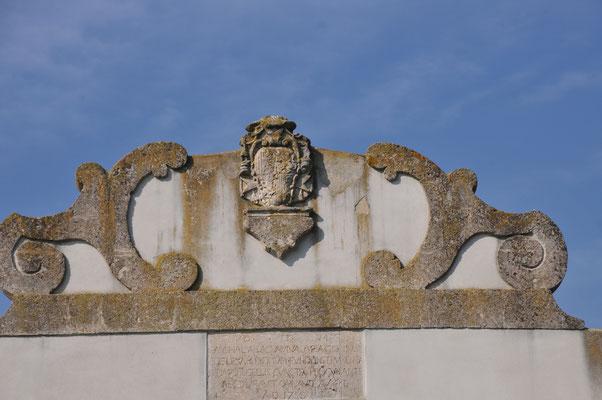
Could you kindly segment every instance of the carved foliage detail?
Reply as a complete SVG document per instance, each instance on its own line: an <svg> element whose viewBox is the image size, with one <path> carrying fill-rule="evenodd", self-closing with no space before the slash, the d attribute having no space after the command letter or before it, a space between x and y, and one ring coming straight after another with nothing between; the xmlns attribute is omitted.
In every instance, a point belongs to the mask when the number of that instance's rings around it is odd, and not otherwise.
<svg viewBox="0 0 602 400"><path fill-rule="evenodd" d="M183 147L175 143L159 142L145 145L127 154L108 172L98 164L88 163L81 165L76 172L76 185L81 194L67 211L47 217L28 217L13 213L0 224L0 287L9 294L33 293L48 294L60 284L65 271L64 256L49 244L45 243L66 240L81 240L96 248L108 263L114 276L130 289L161 288L175 290L186 290L196 279L198 267L192 257L181 255L177 259L172 256L161 258L159 267L155 267L141 258L131 241L128 226L128 211L130 196L142 178L151 173L157 177L165 176L169 168L183 167L187 159L187 154Z"/></svg>
<svg viewBox="0 0 602 400"><path fill-rule="evenodd" d="M451 266L461 246L471 237L480 233L511 237L502 242L498 251L498 267L501 277L515 288L541 288L553 290L558 286L566 273L567 255L565 242L556 225L543 213L536 211L519 214L502 212L486 204L476 196L477 178L473 171L466 169L459 169L446 174L433 162L413 150L393 144L376 143L368 148L365 161L374 168L381 169L388 180L392 180L400 173L407 174L419 180L425 191L430 206L430 219L427 235L419 251L411 261L386 279L379 279L378 282L387 282L386 287L399 288L425 288L445 273ZM364 260L364 265L377 264L379 252L373 252ZM383 287L381 283L374 283L374 287Z"/></svg>

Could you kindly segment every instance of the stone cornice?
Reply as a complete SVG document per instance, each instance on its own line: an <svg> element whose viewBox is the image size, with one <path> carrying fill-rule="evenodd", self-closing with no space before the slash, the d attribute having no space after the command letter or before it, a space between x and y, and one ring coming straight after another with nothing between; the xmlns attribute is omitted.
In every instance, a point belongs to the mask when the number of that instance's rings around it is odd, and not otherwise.
<svg viewBox="0 0 602 400"><path fill-rule="evenodd" d="M551 293L546 290L493 290L471 289L464 290L366 289L312 289L308 290L284 290L254 291L250 290L212 291L203 290L183 292L146 291L118 294L16 295L5 317L0 318L0 335L6 336L195 331L229 331L275 329L373 329L396 328L477 328L500 329L584 329L583 321L565 314L556 304Z"/></svg>

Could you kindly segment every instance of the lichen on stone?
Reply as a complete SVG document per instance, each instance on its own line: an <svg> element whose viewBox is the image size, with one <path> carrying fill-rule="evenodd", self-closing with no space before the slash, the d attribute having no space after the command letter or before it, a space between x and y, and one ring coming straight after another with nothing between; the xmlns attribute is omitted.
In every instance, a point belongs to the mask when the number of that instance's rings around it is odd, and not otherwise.
<svg viewBox="0 0 602 400"><path fill-rule="evenodd" d="M425 288L443 275L451 266L462 245L473 236L482 233L506 237L498 251L498 269L502 278L512 286L518 289L540 288L554 290L561 282L566 272L567 260L566 244L558 228L549 217L538 211L519 214L502 212L486 204L475 195L477 184L476 173L467 169L459 169L446 174L432 161L412 150L395 144L378 143L369 147L366 153L366 161L371 167L381 170L387 179L391 181L400 173L408 174L418 180L423 186L429 203L430 217L427 235L415 257L399 271L392 272L387 279L380 279L376 287L407 288ZM365 259L364 266L378 264L379 253L374 252ZM529 261L528 265L521 263L521 259L538 257L534 254L545 254L541 260Z"/></svg>
<svg viewBox="0 0 602 400"><path fill-rule="evenodd" d="M47 295L16 295L8 311L0 320L0 335L44 335L139 332L213 331L229 331L275 329L327 329L447 328L530 329L584 329L583 321L567 315L559 308L548 290L495 290L473 289L458 290L370 289L309 289L305 290L226 290L172 291L154 290L126 293L102 293Z"/></svg>
<svg viewBox="0 0 602 400"><path fill-rule="evenodd" d="M68 240L81 240L96 248L105 259L113 274L119 281L132 290L142 290L152 288L161 288L171 290L183 290L188 288L196 278L198 266L188 259L185 263L173 256L161 259L161 264L156 267L142 259L131 241L128 226L128 210L131 194L143 178L151 173L157 177L165 177L169 168L180 168L186 163L188 156L182 145L166 142L157 142L142 146L126 155L108 172L96 163L84 163L76 170L76 185L81 194L67 211L47 217L26 217L13 213L0 224L0 288L9 295L28 293L45 294L50 293L61 283L65 270L64 257L55 255L58 251L44 243ZM27 266L19 269L13 260L13 255ZM178 277L173 276L172 267L177 273ZM32 260L36 260L37 266L32 265Z"/></svg>

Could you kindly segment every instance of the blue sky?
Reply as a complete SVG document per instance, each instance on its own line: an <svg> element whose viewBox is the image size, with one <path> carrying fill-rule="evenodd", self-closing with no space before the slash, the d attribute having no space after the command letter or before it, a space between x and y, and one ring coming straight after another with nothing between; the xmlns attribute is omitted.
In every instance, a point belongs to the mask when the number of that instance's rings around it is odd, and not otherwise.
<svg viewBox="0 0 602 400"><path fill-rule="evenodd" d="M599 0L482 2L478 1L245 1L34 1L0 0L0 220L13 212L40 217L65 210L77 196L73 175L78 164L94 160L108 169L125 153L149 141L166 140L182 143L191 155L235 150L246 124L268 114L282 115L297 122L299 132L309 137L315 146L363 154L372 142L393 142L409 147L427 156L448 172L461 167L473 169L479 178L478 196L503 211L521 212L538 209L549 215L562 229L569 251L569 269L555 297L564 311L584 319L588 327L602 327L602 23L602 4ZM0 314L9 304L0 297Z"/></svg>

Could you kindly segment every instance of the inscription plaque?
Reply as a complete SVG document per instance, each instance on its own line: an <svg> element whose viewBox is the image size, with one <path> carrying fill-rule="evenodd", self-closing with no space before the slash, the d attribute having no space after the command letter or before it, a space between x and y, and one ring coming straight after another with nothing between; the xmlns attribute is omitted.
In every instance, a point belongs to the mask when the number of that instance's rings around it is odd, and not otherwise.
<svg viewBox="0 0 602 400"><path fill-rule="evenodd" d="M315 331L311 332L262 332L240 333L217 333L208 335L208 391L210 400L316 399L338 399L355 400L364 399L364 367L362 333L350 331Z"/></svg>

